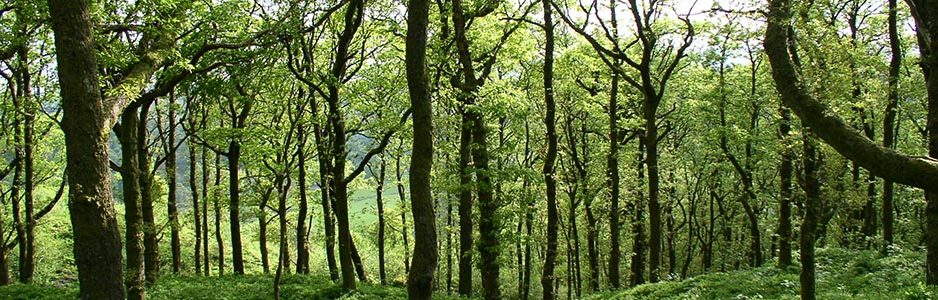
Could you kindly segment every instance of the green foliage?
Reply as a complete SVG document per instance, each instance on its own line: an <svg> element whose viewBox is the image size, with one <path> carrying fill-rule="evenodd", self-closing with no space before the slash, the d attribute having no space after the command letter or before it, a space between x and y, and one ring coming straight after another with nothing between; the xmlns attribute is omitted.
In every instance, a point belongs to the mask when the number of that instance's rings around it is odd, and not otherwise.
<svg viewBox="0 0 938 300"><path fill-rule="evenodd" d="M147 290L149 299L198 300L204 299L233 300L255 300L272 299L273 276L250 275L246 276L237 276L228 275L220 277L185 276L166 276ZM381 299L407 299L406 290L401 287L390 287L367 284L362 284L355 292L344 292L340 286L334 283L326 276L318 276L286 275L282 280L281 299L305 299L309 300L346 299L376 300ZM61 287L17 284L0 288L0 299L39 299L46 300L75 299L78 289L74 286ZM459 299L441 295L433 299Z"/></svg>
<svg viewBox="0 0 938 300"><path fill-rule="evenodd" d="M872 251L855 251L838 248L818 249L817 257L818 279L818 299L932 299L938 295L938 288L924 286L919 279L923 276L920 264L923 256L921 251L901 251L887 257L883 257ZM704 274L681 281L668 281L643 285L623 291L596 294L586 299L600 300L605 299L799 299L799 278L797 265L787 269L780 269L770 264L759 268L739 271Z"/></svg>

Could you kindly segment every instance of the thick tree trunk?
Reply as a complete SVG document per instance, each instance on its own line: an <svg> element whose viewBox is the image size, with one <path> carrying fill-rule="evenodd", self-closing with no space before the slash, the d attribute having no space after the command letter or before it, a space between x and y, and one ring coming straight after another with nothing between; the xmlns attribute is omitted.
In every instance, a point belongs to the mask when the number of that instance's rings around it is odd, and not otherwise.
<svg viewBox="0 0 938 300"><path fill-rule="evenodd" d="M409 187L411 195L411 209L414 222L414 257L408 277L408 299L431 299L434 273L438 262L438 248L434 203L431 190L431 171L433 162L432 109L426 58L428 20L429 16L429 0L408 0L408 24L405 56L408 87L413 113L413 137L409 177Z"/></svg>
<svg viewBox="0 0 938 300"><path fill-rule="evenodd" d="M122 146L121 172L125 212L126 248L127 275L126 279L127 299L145 299L145 255L141 200L142 199L141 178L146 175L141 174L139 167L139 153L137 149L139 142L139 120L136 107L129 108L122 114L118 132L118 137Z"/></svg>
<svg viewBox="0 0 938 300"><path fill-rule="evenodd" d="M97 65L90 13L90 0L48 0L57 52L57 67L62 99L63 117L61 125L65 138L67 169L69 181L69 209L72 226L74 255L79 277L79 297L83 299L124 299L120 237L111 196L108 150L109 112L114 108L103 100L98 88Z"/></svg>

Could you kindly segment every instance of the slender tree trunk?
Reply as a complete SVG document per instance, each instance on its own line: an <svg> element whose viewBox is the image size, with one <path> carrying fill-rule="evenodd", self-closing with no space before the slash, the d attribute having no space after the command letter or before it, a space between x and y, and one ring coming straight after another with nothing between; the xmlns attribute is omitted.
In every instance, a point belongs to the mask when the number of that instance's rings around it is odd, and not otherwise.
<svg viewBox="0 0 938 300"><path fill-rule="evenodd" d="M141 103L137 128L138 132L137 146L134 149L138 152L138 156L140 188L140 204L143 222L142 227L144 238L144 262L146 282L149 284L155 283L159 276L160 264L157 226L155 221L154 210L154 203L152 189L152 176L150 166L150 157L148 147L148 132L147 124L149 109L152 102Z"/></svg>
<svg viewBox="0 0 938 300"><path fill-rule="evenodd" d="M408 24L405 56L408 87L413 113L413 137L409 177L409 187L412 201L411 209L414 220L415 243L414 256L408 278L408 295L410 299L431 299L434 273L438 264L437 234L434 207L431 188L431 173L433 161L432 116L432 108L426 59L427 37L427 28L429 21L429 0L408 0Z"/></svg>
<svg viewBox="0 0 938 300"><path fill-rule="evenodd" d="M790 243L792 239L791 206L792 192L792 154L788 146L790 142L791 117L788 109L780 106L779 111L781 117L779 125L779 132L781 147L781 160L779 168L780 175L779 224L777 230L779 250L778 265L783 268L792 265L792 251Z"/></svg>
<svg viewBox="0 0 938 300"><path fill-rule="evenodd" d="M661 212L659 200L659 180L658 157L658 138L657 117L656 113L658 104L661 100L647 94L646 97L643 114L645 122L645 134L643 138L646 152L645 159L645 163L647 166L648 201L649 223L650 227L649 236L649 282L657 282L659 277L662 239Z"/></svg>
<svg viewBox="0 0 938 300"><path fill-rule="evenodd" d="M632 205L631 210L634 211L631 225L633 234L632 255L630 265L631 276L630 283L633 287L644 283L644 257L645 253L644 234L644 215L642 202L643 196L639 190L638 195ZM638 170L637 174L638 182L643 182L645 172L644 168L645 164L645 142L639 141ZM706 254L704 261L706 266Z"/></svg>
<svg viewBox="0 0 938 300"><path fill-rule="evenodd" d="M547 220L547 245L545 260L543 267L541 282L543 293L543 299L548 300L557 299L554 286L555 282L554 272L557 254L557 241L559 217L556 187L555 161L557 157L558 143L556 128L556 107L553 90L553 63L554 37L551 6L549 1L542 0L542 5L544 12L545 47L543 71L544 75L545 107L546 112L544 122L546 127L547 151L542 171L546 182Z"/></svg>
<svg viewBox="0 0 938 300"><path fill-rule="evenodd" d="M227 157L229 174L229 222L232 251L232 260L234 272L243 276L244 272L243 255L242 248L240 218L240 179L239 175L241 151L241 146L240 142L236 140L232 140L229 144Z"/></svg>
<svg viewBox="0 0 938 300"><path fill-rule="evenodd" d="M204 257L203 264L203 272L205 276L210 276L211 271L210 266L211 262L209 248L209 230L208 217L209 213L208 209L209 195L209 184L210 174L208 170L208 151L207 147L202 147L201 152L202 196L202 231L203 253ZM202 124L201 128L205 128L205 119L203 116Z"/></svg>
<svg viewBox="0 0 938 300"><path fill-rule="evenodd" d="M202 246L203 242L202 237L201 213L200 209L199 194L197 185L196 162L196 153L194 148L195 144L191 142L187 144L189 158L188 156L189 166L189 186L191 193L192 208L193 212L195 236L194 259L194 269L196 274L204 274L202 271ZM206 259L208 258L207 253L205 253Z"/></svg>
<svg viewBox="0 0 938 300"><path fill-rule="evenodd" d="M145 255L141 200L141 195L140 178L144 176L139 170L139 152L137 151L139 135L138 126L139 120L136 107L132 109L128 108L121 116L121 123L118 129L118 136L120 140L122 149L121 172L125 212L126 248L127 275L126 279L127 299L145 299Z"/></svg>
<svg viewBox="0 0 938 300"><path fill-rule="evenodd" d="M35 173L33 153L34 143L34 127L35 111L33 104L31 92L31 76L29 71L28 42L24 43L18 50L18 66L20 86L18 90L20 92L19 101L22 107L22 167L24 179L23 184L25 243L20 244L21 249L25 248L20 259L19 280L23 283L31 283L35 267L35 220L33 220L35 179ZM24 7L16 10L19 21L23 27L21 33L26 38L26 25L21 14Z"/></svg>
<svg viewBox="0 0 938 300"><path fill-rule="evenodd" d="M221 229L221 215L222 217L220 198L217 191L212 193L214 200L214 222L215 238L218 250L218 268L219 276L224 275L225 258L224 251L224 244ZM213 187L217 189L220 185L221 175L221 170L220 155L216 154L215 161L215 170L214 183Z"/></svg>
<svg viewBox="0 0 938 300"><path fill-rule="evenodd" d="M410 256L409 231L407 224L406 211L407 206L405 192L403 182L400 161L401 163L401 157L397 157L395 170L398 194L401 206L401 231L404 248L404 260L405 272L409 274L410 272Z"/></svg>
<svg viewBox="0 0 938 300"><path fill-rule="evenodd" d="M609 150L606 169L607 175L607 184L610 190L609 224L610 228L610 251L608 265L608 278L611 289L616 289L620 288L620 276L619 270L621 252L619 238L620 227L619 218L619 198L620 194L619 185L618 149L619 143L618 130L618 96L619 74L614 72L610 89L610 97L608 106L609 124Z"/></svg>
<svg viewBox="0 0 938 300"><path fill-rule="evenodd" d="M898 34L897 21L897 0L888 0L888 33L891 55L888 77L888 101L884 115L883 138L883 146L889 148L895 148L896 117L898 108L899 93L898 88L902 56L901 42ZM892 181L884 179L883 187L882 214L883 237L884 243L882 250L882 254L888 254L888 247L893 241L893 202L894 186Z"/></svg>
<svg viewBox="0 0 938 300"><path fill-rule="evenodd" d="M473 242L472 231L473 227L472 212L472 179L469 167L471 160L470 149L472 141L470 122L465 111L462 111L461 125L459 159L460 184L458 209L459 219L459 234L460 246L458 258L459 272L459 284L458 291L460 295L469 297L472 293L472 246Z"/></svg>
<svg viewBox="0 0 938 300"><path fill-rule="evenodd" d="M306 174L306 129L301 119L297 130L298 134L297 138L299 142L297 150L298 171L297 175L298 177L299 205L296 223L296 245L297 249L296 268L296 274L309 274L309 257L306 221L308 217L308 202Z"/></svg>
<svg viewBox="0 0 938 300"><path fill-rule="evenodd" d="M171 248L173 273L178 274L181 267L181 245L179 231L179 225L177 209L176 187L177 183L176 172L176 150L175 146L176 142L175 135L175 97L171 94L169 99L170 105L168 115L169 128L166 148L167 154L165 169L167 176L168 193L167 208L167 216L168 214L171 230Z"/></svg>
<svg viewBox="0 0 938 300"><path fill-rule="evenodd" d="M815 291L816 287L815 278L815 258L814 258L818 211L819 209L820 185L817 167L818 153L812 137L806 135L804 139L804 156L803 161L805 173L804 180L805 199L804 210L804 217L800 232L801 260L802 265L800 277L801 289L801 298L807 300L811 300L815 299Z"/></svg>
<svg viewBox="0 0 938 300"><path fill-rule="evenodd" d="M261 200L258 205L258 213L257 218L259 229L258 228L259 235L258 242L263 273L268 274L270 273L269 252L267 245L267 236L268 226L266 212L266 208L270 199L272 191L274 187L269 187L265 192ZM280 175L276 175L277 177L275 185L279 188L279 180L281 180Z"/></svg>
<svg viewBox="0 0 938 300"><path fill-rule="evenodd" d="M314 125L315 138L319 152L319 169L320 177L319 186L321 194L321 202L324 226L324 231L326 239L325 244L327 263L329 269L330 277L334 282L338 282L339 278L339 272L335 255L335 228L334 217L331 204L331 188L332 184L330 178L331 170L328 154L329 149L325 146L326 142L324 139L323 132L319 125Z"/></svg>
<svg viewBox="0 0 938 300"><path fill-rule="evenodd" d="M382 158L380 162L379 172L376 179L377 183L376 192L376 201L378 213L378 244L379 276L380 282L383 286L387 284L386 276L385 247L385 229L386 225L383 198L384 186L386 170L386 164L384 159Z"/></svg>

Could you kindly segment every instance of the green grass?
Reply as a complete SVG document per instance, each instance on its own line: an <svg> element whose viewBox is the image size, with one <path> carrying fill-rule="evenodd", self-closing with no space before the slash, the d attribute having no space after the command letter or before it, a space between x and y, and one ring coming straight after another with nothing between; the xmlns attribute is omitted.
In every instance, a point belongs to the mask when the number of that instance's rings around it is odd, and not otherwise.
<svg viewBox="0 0 938 300"><path fill-rule="evenodd" d="M238 276L227 275L222 277L178 276L167 276L160 279L157 284L148 288L148 299L185 300L217 299L222 300L258 300L273 299L273 276L256 275ZM283 278L281 295L282 299L306 299L310 300L331 299L407 299L406 289L402 287L377 286L361 282L355 292L344 292L340 286L333 283L328 278L314 275L309 276L289 275ZM49 286L17 284L0 288L0 299L22 300L29 299L57 300L77 298L77 290L74 286L60 288ZM435 299L457 299L438 295Z"/></svg>
<svg viewBox="0 0 938 300"><path fill-rule="evenodd" d="M888 257L881 257L874 252L837 249L819 249L817 258L818 299L906 299L913 300L938 299L938 288L924 286L922 264L924 257L922 251L900 251ZM609 299L799 299L798 266L780 270L769 263L765 267L731 272L705 274L681 281L669 281L643 285L625 290L588 295L586 299L598 300ZM224 276L167 276L160 279L157 284L148 288L148 299L235 299L256 300L273 298L273 276L268 275ZM327 277L319 275L288 275L283 279L281 297L288 299L406 299L406 290L400 286L382 286L361 282L355 292L347 293ZM65 286L15 284L0 288L0 299L74 299L77 295L77 289L73 283ZM504 283L503 290L504 295L514 295L513 291L507 290L510 284ZM435 299L458 299L437 294Z"/></svg>
<svg viewBox="0 0 938 300"><path fill-rule="evenodd" d="M881 257L870 251L854 251L839 249L819 249L817 260L817 299L938 299L938 288L927 288L922 282L924 278L922 263L924 256L921 252L904 251L888 257ZM595 300L606 299L799 299L800 286L798 265L785 269L780 269L767 262L767 266L754 269L730 272L705 274L681 281L670 281L643 285L626 290L596 294L586 298Z"/></svg>

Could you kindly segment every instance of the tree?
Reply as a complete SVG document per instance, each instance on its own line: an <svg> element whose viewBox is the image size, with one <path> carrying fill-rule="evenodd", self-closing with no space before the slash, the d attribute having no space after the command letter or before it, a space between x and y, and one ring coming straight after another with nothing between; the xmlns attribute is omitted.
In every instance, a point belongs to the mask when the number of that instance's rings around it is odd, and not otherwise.
<svg viewBox="0 0 938 300"><path fill-rule="evenodd" d="M436 218L431 190L431 175L433 160L433 144L432 133L433 127L431 98L426 58L427 40L427 26L429 22L429 0L408 0L407 36L405 57L408 88L413 116L413 137L409 176L409 185L411 197L411 209L414 221L415 244L414 255L408 277L408 295L410 299L430 299L433 288L433 280L438 261Z"/></svg>
<svg viewBox="0 0 938 300"><path fill-rule="evenodd" d="M69 206L74 235L74 253L79 272L79 294L82 299L123 299L121 252L119 233L109 188L107 133L115 115L114 110L119 111L124 108L120 102L106 101L98 88L98 66L93 46L92 24L89 12L90 1L85 0L73 1L50 0L49 4L55 38L63 111L62 129L68 137L66 144L69 178Z"/></svg>
<svg viewBox="0 0 938 300"><path fill-rule="evenodd" d="M926 283L933 285L938 284L938 240L929 233L938 232L938 199L931 191L931 183L938 179L938 164L933 159L904 155L874 143L854 130L835 114L827 113L828 107L820 102L809 92L799 76L792 57L798 54L794 51L789 51L791 12L791 0L770 0L764 47L772 66L772 74L779 92L785 105L792 109L813 132L842 155L867 169L875 175L895 182L926 189L926 231L930 234L925 239L928 254L926 260ZM929 57L921 65L926 78L929 104L938 102L938 77L928 72L938 65L938 60L927 54L936 52L932 47L937 46L924 41L937 39L938 30L931 30L938 25L938 21L932 20L938 5L925 5L927 1L914 2L913 10L918 30L918 34L924 57ZM928 123L938 127L938 104L935 109L929 109ZM930 131L929 139L935 140L930 145L930 151L938 151L938 130ZM933 157L938 157L938 153L929 153Z"/></svg>
<svg viewBox="0 0 938 300"><path fill-rule="evenodd" d="M554 285L554 271L557 254L557 237L559 217L556 190L555 169L554 165L557 156L558 140L556 130L556 118L555 114L556 106L553 95L553 76L554 26L552 20L552 14L549 0L541 0L544 11L544 21L543 28L545 32L545 43L543 72L544 96L546 114L544 120L546 127L547 151L542 172L545 179L547 207L547 246L541 281L544 300L556 299Z"/></svg>

